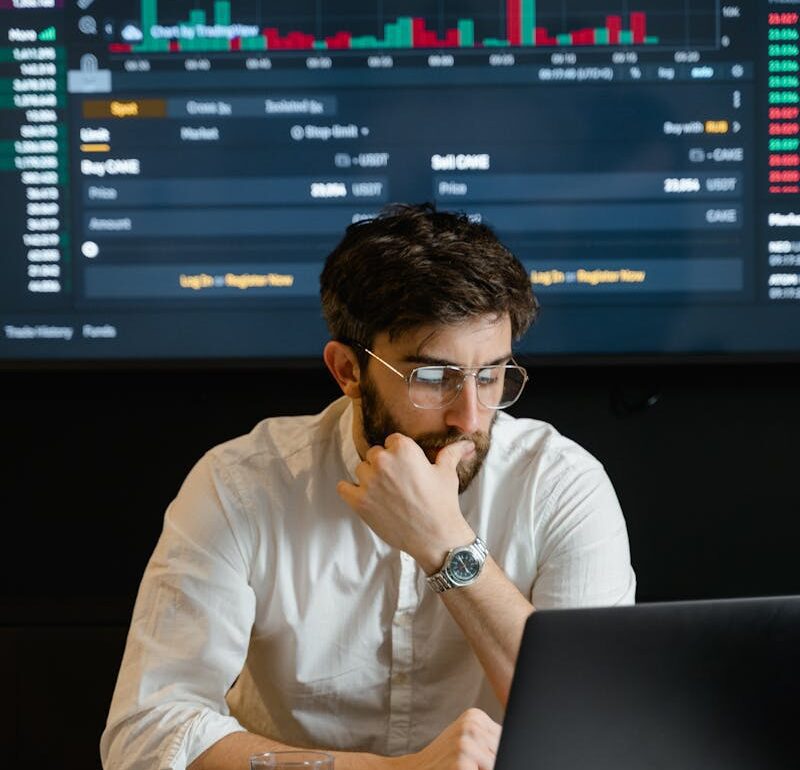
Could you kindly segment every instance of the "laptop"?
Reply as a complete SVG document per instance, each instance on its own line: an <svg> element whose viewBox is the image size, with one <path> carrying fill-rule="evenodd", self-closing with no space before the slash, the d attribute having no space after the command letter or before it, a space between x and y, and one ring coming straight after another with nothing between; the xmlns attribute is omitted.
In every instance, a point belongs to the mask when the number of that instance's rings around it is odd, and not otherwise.
<svg viewBox="0 0 800 770"><path fill-rule="evenodd" d="M495 770L796 770L800 767L800 596L656 603L614 608L537 611L527 620L503 725Z"/></svg>

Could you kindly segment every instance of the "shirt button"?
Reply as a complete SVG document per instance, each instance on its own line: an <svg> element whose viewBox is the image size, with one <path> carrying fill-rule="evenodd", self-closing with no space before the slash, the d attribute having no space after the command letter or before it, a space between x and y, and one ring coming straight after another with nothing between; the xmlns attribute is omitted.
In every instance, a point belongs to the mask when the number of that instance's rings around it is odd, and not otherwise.
<svg viewBox="0 0 800 770"><path fill-rule="evenodd" d="M396 615L396 624L403 628L407 628L411 626L413 621L412 615L407 612L403 612Z"/></svg>
<svg viewBox="0 0 800 770"><path fill-rule="evenodd" d="M409 680L409 675L404 672L400 672L392 676L393 683L400 686L403 686L407 684Z"/></svg>

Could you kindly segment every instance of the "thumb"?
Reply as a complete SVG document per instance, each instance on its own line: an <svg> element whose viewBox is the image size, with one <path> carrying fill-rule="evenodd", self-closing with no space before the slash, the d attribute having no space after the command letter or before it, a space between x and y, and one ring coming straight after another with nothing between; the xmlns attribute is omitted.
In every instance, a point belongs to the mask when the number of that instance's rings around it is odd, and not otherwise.
<svg viewBox="0 0 800 770"><path fill-rule="evenodd" d="M448 467L454 470L462 459L475 451L475 445L473 441L469 440L462 440L448 445L441 449L437 454L435 463L438 466Z"/></svg>

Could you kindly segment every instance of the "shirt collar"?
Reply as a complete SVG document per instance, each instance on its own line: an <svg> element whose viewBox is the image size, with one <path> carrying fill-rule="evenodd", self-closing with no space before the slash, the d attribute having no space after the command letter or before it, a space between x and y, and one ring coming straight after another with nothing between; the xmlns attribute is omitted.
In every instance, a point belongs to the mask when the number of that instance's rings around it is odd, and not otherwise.
<svg viewBox="0 0 800 770"><path fill-rule="evenodd" d="M346 469L353 483L358 483L355 471L357 467L361 462L353 437L353 405L352 400L348 399L348 403L339 420L339 438L342 454L342 458Z"/></svg>

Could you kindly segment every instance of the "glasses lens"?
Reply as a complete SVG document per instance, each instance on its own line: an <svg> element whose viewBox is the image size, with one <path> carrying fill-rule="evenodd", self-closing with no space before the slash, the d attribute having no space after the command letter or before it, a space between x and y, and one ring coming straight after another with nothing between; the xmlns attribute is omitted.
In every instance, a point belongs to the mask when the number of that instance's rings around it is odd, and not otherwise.
<svg viewBox="0 0 800 770"><path fill-rule="evenodd" d="M463 387L464 373L456 367L442 366L419 367L412 372L409 382L409 393L411 401L416 407L424 409L437 409L448 405L455 400ZM511 405L519 398L526 381L525 371L520 367L508 365L484 367L475 373L478 399L487 408L501 408Z"/></svg>
<svg viewBox="0 0 800 770"><path fill-rule="evenodd" d="M511 405L519 398L526 381L525 371L521 367L513 366L492 366L479 370L476 375L476 383L478 387L478 398L484 406L492 408L501 408Z"/></svg>
<svg viewBox="0 0 800 770"><path fill-rule="evenodd" d="M457 368L444 366L427 366L415 369L412 373L409 382L409 393L412 403L419 408L440 408L454 400L461 389L464 375Z"/></svg>

